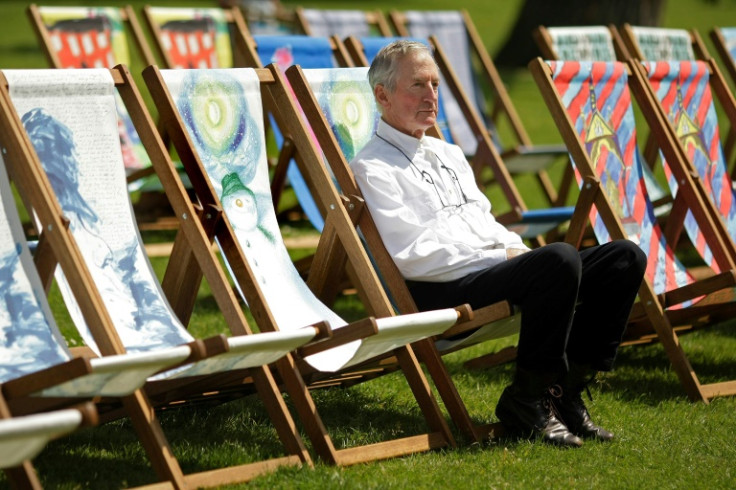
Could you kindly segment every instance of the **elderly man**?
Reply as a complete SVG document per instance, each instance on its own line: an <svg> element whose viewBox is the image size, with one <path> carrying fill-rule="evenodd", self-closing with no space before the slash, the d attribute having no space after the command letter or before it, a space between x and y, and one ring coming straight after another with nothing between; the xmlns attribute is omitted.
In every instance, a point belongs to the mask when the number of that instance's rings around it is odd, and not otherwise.
<svg viewBox="0 0 736 490"><path fill-rule="evenodd" d="M582 438L610 440L614 435L593 423L580 395L597 371L610 370L646 267L646 256L634 243L623 239L580 251L565 243L554 243L531 251L518 236L494 220L488 198L478 189L471 169L460 148L424 134L435 123L437 113L439 70L427 46L413 41L397 41L381 49L367 73L382 117L374 137L350 164L383 240L406 281L418 307L423 310L468 303L476 309L505 299L520 307L522 314L516 370L512 384L503 391L495 413L509 431L522 435L535 435L550 443L574 447L582 445Z"/></svg>

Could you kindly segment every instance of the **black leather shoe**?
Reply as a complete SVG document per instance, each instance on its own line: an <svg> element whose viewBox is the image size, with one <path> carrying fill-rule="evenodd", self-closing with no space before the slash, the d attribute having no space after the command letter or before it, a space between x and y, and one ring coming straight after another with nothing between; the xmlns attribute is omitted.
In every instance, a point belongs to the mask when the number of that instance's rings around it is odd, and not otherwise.
<svg viewBox="0 0 736 490"><path fill-rule="evenodd" d="M580 438L573 434L555 414L549 395L549 376L529 372L517 368L517 374L513 384L506 388L500 398L495 411L496 415L509 433L524 437L540 437L546 442L566 447L580 447L584 443Z"/></svg>
<svg viewBox="0 0 736 490"><path fill-rule="evenodd" d="M604 441L611 441L615 436L610 432L594 423L591 419L588 411L582 399L581 392L573 393L564 391L564 388L560 388L559 396L554 396L550 399L556 410L570 431L579 437Z"/></svg>
<svg viewBox="0 0 736 490"><path fill-rule="evenodd" d="M583 389L587 391L587 386L595 377L596 371L584 365L569 362L569 370L559 383L550 390L552 403L555 409L570 431L583 438L605 441L610 441L615 437L612 433L597 425L592 421L582 398Z"/></svg>

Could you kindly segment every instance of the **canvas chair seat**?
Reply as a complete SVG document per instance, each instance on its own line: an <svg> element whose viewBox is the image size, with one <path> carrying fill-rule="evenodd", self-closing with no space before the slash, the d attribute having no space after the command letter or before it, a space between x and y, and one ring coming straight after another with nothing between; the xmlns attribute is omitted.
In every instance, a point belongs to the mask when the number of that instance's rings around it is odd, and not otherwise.
<svg viewBox="0 0 736 490"><path fill-rule="evenodd" d="M580 229L589 220L600 243L619 238L627 238L637 243L648 256L648 264L627 334L632 335L637 329L631 325L643 320L662 343L685 390L692 399L707 401L715 396L735 393L736 383L729 381L701 384L678 339L674 325L708 325L734 314L732 292L734 285L733 243L723 240L723 227L709 203L703 200L699 184L680 166L672 166L682 183L678 200L696 216L723 273L696 281L677 259L667 237L656 221L643 179L641 158L636 149L636 130L630 93L635 95L650 127L667 158L674 162L682 157L675 145L668 143L671 133L661 130L660 114L647 101L650 94L635 64L593 62L549 61L536 60L529 65L576 164L575 171L581 186L581 198L567 240L579 245Z"/></svg>
<svg viewBox="0 0 736 490"><path fill-rule="evenodd" d="M3 167L0 183L2 214L0 218L0 254L2 261L3 279L0 283L5 305L1 330L5 339L0 350L0 382L23 391L24 377L45 370L52 371L56 365L59 369L71 362L73 358L45 300L45 294L33 262L18 215L13 196ZM179 364L189 357L191 351L187 345L152 353L128 354L90 359L88 372L59 383L40 384L37 389L23 394L32 396L86 398L101 396L117 397L129 394L142 386L148 377L173 365Z"/></svg>
<svg viewBox="0 0 736 490"><path fill-rule="evenodd" d="M297 18L304 33L310 36L323 37L335 36L341 39L351 35L357 36L384 35L390 34L387 22L380 11L373 11L367 12L358 10L336 9L319 9L298 7L296 11Z"/></svg>
<svg viewBox="0 0 736 490"><path fill-rule="evenodd" d="M27 460L34 458L46 445L49 441L70 433L85 424L85 417L93 420L96 416L93 405L88 404L83 411L76 409L67 409L0 420L0 468L9 468L18 466Z"/></svg>

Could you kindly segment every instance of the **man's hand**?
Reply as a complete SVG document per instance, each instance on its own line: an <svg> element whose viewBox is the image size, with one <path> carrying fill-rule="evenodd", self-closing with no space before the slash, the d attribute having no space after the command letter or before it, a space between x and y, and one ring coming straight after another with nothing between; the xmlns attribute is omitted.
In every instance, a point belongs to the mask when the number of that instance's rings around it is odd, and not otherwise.
<svg viewBox="0 0 736 490"><path fill-rule="evenodd" d="M528 249L516 248L508 248L504 250L506 251L506 256L507 260L509 260L513 258L523 254L529 251Z"/></svg>

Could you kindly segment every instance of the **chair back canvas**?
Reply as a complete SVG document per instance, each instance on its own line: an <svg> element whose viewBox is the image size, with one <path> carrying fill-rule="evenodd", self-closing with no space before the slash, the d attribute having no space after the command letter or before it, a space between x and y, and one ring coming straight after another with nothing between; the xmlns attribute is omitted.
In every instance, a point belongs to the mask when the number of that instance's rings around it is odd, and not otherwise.
<svg viewBox="0 0 736 490"><path fill-rule="evenodd" d="M128 352L136 352L183 344L193 340L173 314L143 250L126 185L119 139L116 131L114 85L110 71L103 69L84 70L4 70L12 101L47 175L89 269ZM95 350L96 344L66 281L59 271L56 276L71 315L85 342Z"/></svg>
<svg viewBox="0 0 736 490"><path fill-rule="evenodd" d="M677 134L678 138L685 149L689 160L695 168L711 201L715 206L724 220L731 237L736 237L736 200L720 140L719 126L709 82L710 74L707 64L701 61L659 61L655 62L644 62L650 84ZM685 223L687 231L706 261L711 260L711 268L718 269L690 212ZM677 193L677 182L665 160L662 159L668 182L673 194Z"/></svg>
<svg viewBox="0 0 736 490"><path fill-rule="evenodd" d="M119 9L100 7L45 7L39 7L39 12L49 34L52 50L56 53L62 68L111 68L117 64L131 65L129 41ZM122 101L118 98L115 104L119 115L118 123L120 139L123 143L122 149L126 169L132 171L147 166L149 161L138 135Z"/></svg>
<svg viewBox="0 0 736 490"><path fill-rule="evenodd" d="M159 42L173 64L171 68L228 68L233 66L233 56L229 29L225 13L222 9L214 8L183 8L151 7L147 9L149 17L158 27L159 33Z"/></svg>
<svg viewBox="0 0 736 490"><path fill-rule="evenodd" d="M547 27L546 29L552 41L552 47L557 55L557 59L563 61L601 61L612 62L617 60L610 30L605 26L577 26L575 27Z"/></svg>
<svg viewBox="0 0 736 490"><path fill-rule="evenodd" d="M325 320L334 328L344 325L344 321L317 299L306 286L295 268L282 239L271 200L262 105L258 78L253 70L244 69L226 70L162 70L162 75L199 155L212 185L232 226L257 281L281 330L291 330ZM343 350L347 360L352 354L358 343L354 342ZM339 356L338 349L332 349L328 355Z"/></svg>
<svg viewBox="0 0 736 490"><path fill-rule="evenodd" d="M332 68L338 65L333 55L332 47L328 38L299 35L257 35L253 37L257 45L257 53L263 65L274 63L283 71L295 64L300 65L303 69L324 68ZM300 206L314 227L320 232L324 224L323 219L316 204L313 199L307 185L296 164L292 160L287 169L287 177L298 198ZM278 146L282 147L283 137L272 117L271 124Z"/></svg>
<svg viewBox="0 0 736 490"><path fill-rule="evenodd" d="M692 40L689 32L684 29L662 28L635 26L631 27L644 60L659 61L683 61L696 59L692 46Z"/></svg>
<svg viewBox="0 0 736 490"><path fill-rule="evenodd" d="M727 50L733 60L736 60L736 27L722 27L718 29L718 30L722 36L725 41Z"/></svg>
<svg viewBox="0 0 736 490"><path fill-rule="evenodd" d="M644 184L641 159L637 148L635 123L625 67L622 63L586 62L560 62L550 61L554 83L576 132L590 158L601 186L630 239L638 244L649 258L646 275L657 294L691 283L693 279L670 248L657 221ZM590 213L590 220L598 242L604 243L610 240L610 235L597 210L593 206ZM582 184L579 171L575 168L578 182Z"/></svg>
<svg viewBox="0 0 736 490"><path fill-rule="evenodd" d="M58 329L50 310L21 226L12 192L8 181L4 163L1 156L2 167L0 171L0 383L62 363L70 359L65 340Z"/></svg>
<svg viewBox="0 0 736 490"><path fill-rule="evenodd" d="M304 75L333 132L347 161L351 161L357 152L365 146L375 133L380 115L371 89L367 77L367 67L353 68L319 69L303 70Z"/></svg>
<svg viewBox="0 0 736 490"><path fill-rule="evenodd" d="M611 62L617 61L616 53L614 47L611 32L607 26L581 26L577 27L551 27L545 28L553 42L553 50L558 54L557 61L587 61L592 62L596 61ZM641 166L645 183L651 201L657 201L667 196L667 192L659 183L650 166L646 164ZM655 209L655 214L660 214L660 211L668 211L671 206L666 205L660 208Z"/></svg>
<svg viewBox="0 0 736 490"><path fill-rule="evenodd" d="M332 9L315 9L303 8L302 14L308 23L311 36L328 37L335 36L341 39L351 36L356 36L361 37L375 35L374 30L369 23L365 12L360 10Z"/></svg>

